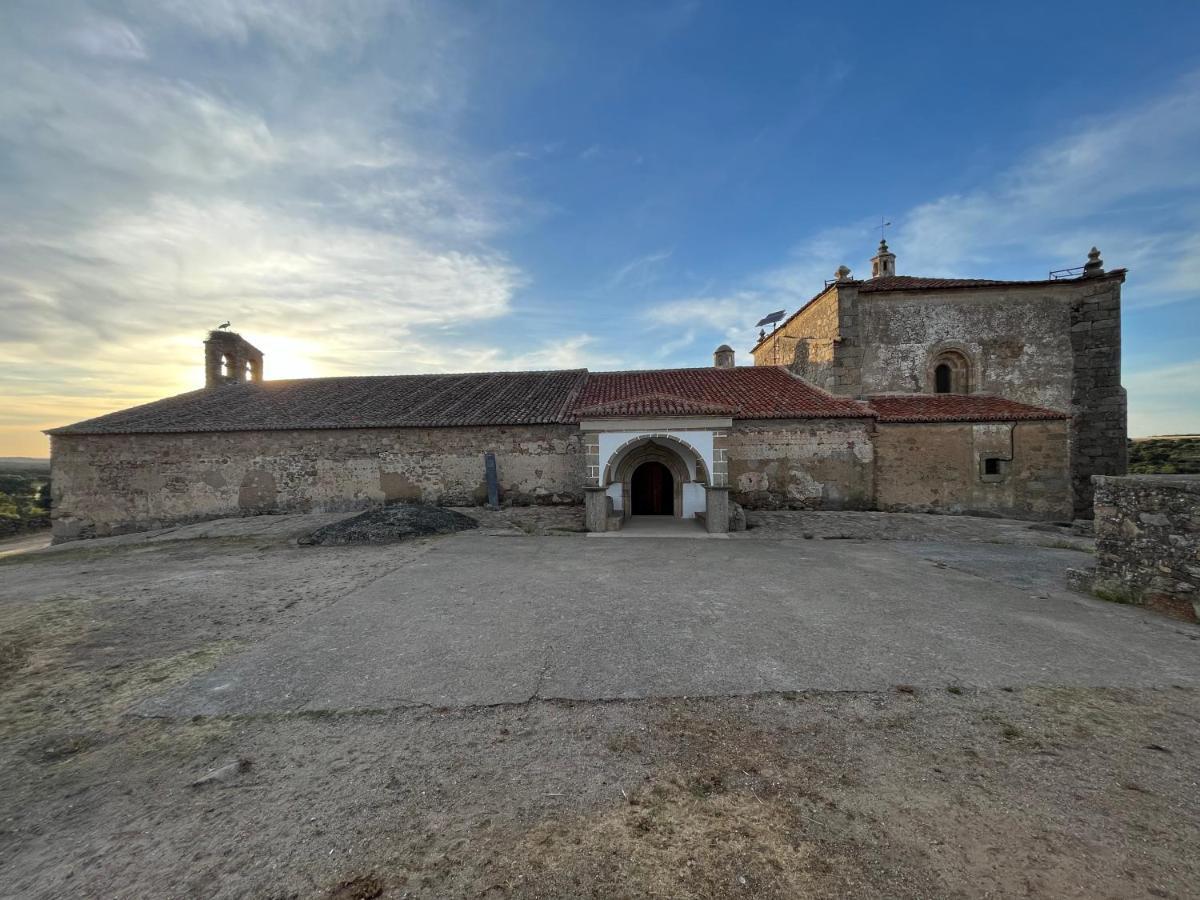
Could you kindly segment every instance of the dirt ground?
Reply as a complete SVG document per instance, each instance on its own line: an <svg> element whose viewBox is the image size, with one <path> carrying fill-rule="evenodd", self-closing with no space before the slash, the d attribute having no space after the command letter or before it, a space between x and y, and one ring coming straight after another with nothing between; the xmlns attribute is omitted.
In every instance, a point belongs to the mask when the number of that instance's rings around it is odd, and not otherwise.
<svg viewBox="0 0 1200 900"><path fill-rule="evenodd" d="M471 542L510 530L580 541L572 512L490 513L478 531L387 547L298 548L294 537L324 521L282 517L77 544L0 559L0 895L16 897L684 897L1196 897L1200 889L1200 700L1196 690L1165 684L1155 689L929 687L590 702L544 701L450 708L427 707L176 718L139 718L129 710L398 568L413 568L437 541ZM1014 541L1002 527L961 540ZM827 527L797 519L787 528L802 532Z"/></svg>

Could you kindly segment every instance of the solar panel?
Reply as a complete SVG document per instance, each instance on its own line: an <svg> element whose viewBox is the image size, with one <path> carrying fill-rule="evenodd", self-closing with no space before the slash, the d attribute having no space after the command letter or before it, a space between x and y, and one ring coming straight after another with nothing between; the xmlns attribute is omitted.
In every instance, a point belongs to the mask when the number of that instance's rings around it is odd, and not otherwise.
<svg viewBox="0 0 1200 900"><path fill-rule="evenodd" d="M760 327L769 324L775 323L781 320L784 316L786 310L779 310L769 314L756 323L755 327Z"/></svg>

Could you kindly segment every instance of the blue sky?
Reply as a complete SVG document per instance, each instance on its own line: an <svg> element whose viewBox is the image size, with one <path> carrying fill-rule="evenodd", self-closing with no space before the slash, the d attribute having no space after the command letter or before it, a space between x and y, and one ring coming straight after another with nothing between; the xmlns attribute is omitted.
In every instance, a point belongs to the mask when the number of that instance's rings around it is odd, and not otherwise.
<svg viewBox="0 0 1200 900"><path fill-rule="evenodd" d="M745 356L761 313L802 303L842 262L864 275L885 214L901 274L1029 278L1081 262L1096 243L1109 267L1125 266L1125 374L1133 434L1200 431L1200 288L1200 47L1200 5L1189 3L919 4L673 3L307 3L296 0L6 3L0 11L0 415L0 453L45 453L41 429L197 386L202 332L227 319L266 351L268 376L575 366L610 368L708 364L713 346L727 340Z"/></svg>

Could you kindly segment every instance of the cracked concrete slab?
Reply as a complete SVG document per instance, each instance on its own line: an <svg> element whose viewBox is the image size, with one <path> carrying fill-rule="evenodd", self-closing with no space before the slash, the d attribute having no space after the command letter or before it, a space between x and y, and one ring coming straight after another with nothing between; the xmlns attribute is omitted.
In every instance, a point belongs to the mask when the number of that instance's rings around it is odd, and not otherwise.
<svg viewBox="0 0 1200 900"><path fill-rule="evenodd" d="M142 704L136 712L158 716L253 714L427 705L455 707L524 703L532 699L601 699L733 695L778 691L887 689L896 684L996 686L1053 685L1132 686L1200 685L1200 658L1194 632L1142 610L1102 603L1066 591L1063 572L1087 558L1075 551L1028 547L805 540L702 542L650 539L622 542L589 541L574 537L456 537L440 540L426 552L206 674Z"/></svg>

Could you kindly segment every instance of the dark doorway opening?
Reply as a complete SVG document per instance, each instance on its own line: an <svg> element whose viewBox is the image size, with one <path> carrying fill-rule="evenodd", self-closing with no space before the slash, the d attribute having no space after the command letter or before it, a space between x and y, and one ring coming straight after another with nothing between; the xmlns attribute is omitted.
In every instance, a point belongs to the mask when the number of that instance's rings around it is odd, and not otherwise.
<svg viewBox="0 0 1200 900"><path fill-rule="evenodd" d="M674 479L669 469L661 462L647 461L636 468L632 474L630 487L632 515L674 515Z"/></svg>
<svg viewBox="0 0 1200 900"><path fill-rule="evenodd" d="M935 392L941 394L952 393L952 371L950 366L945 363L940 363L935 369Z"/></svg>

